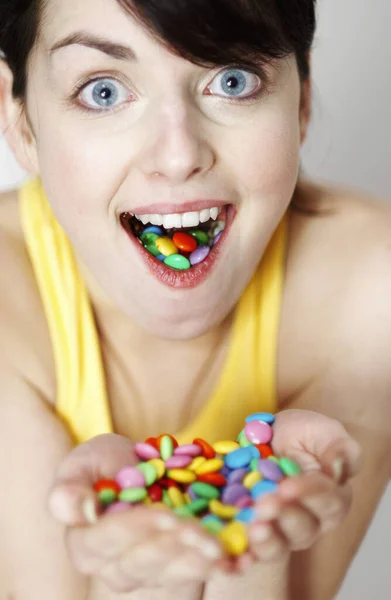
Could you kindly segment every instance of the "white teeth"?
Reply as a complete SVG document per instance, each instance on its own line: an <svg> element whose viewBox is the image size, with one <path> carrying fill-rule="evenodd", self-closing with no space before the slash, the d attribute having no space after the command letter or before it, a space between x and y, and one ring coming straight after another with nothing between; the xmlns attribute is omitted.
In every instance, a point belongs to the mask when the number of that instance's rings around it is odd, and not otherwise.
<svg viewBox="0 0 391 600"><path fill-rule="evenodd" d="M200 222L203 223L209 220L211 217L210 209L205 209L200 211Z"/></svg>
<svg viewBox="0 0 391 600"><path fill-rule="evenodd" d="M139 215L133 215L145 225L149 223L158 226L162 226L167 229L176 228L197 227L200 223L204 223L211 219L216 220L218 216L222 211L222 207L214 207L198 211L183 213L179 214L179 213L164 215L159 214Z"/></svg>
<svg viewBox="0 0 391 600"><path fill-rule="evenodd" d="M182 227L195 227L199 225L199 213L197 212L190 212L182 214Z"/></svg>

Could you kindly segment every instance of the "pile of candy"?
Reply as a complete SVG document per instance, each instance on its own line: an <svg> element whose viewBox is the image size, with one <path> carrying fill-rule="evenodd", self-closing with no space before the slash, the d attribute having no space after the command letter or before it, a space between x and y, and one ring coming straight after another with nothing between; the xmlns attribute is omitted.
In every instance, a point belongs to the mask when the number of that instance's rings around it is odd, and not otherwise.
<svg viewBox="0 0 391 600"><path fill-rule="evenodd" d="M141 462L135 466L124 467L113 480L100 480L94 486L104 512L119 512L133 505L147 504L171 509L179 516L197 518L202 526L209 532L218 535L227 554L238 557L248 549L247 524L251 523L256 517L253 505L263 494L273 492L284 478L300 474L300 467L288 458L275 456L270 445L273 435L274 415L267 413L257 413L247 417L245 426L235 441L219 441L212 445L200 438L193 439L193 443L180 446L172 435L164 434L135 445L135 451Z"/></svg>
<svg viewBox="0 0 391 600"><path fill-rule="evenodd" d="M161 226L151 225L143 227L140 221L136 222L136 218L133 218L131 226L133 232L148 251L167 266L177 270L187 270L196 265L204 261L208 256L212 248L219 240L225 227L225 222L221 220L214 221L205 225L205 229L202 228L202 223L198 228L174 229L176 228L165 229ZM217 219L218 213L218 208L206 212L216 211L213 216Z"/></svg>

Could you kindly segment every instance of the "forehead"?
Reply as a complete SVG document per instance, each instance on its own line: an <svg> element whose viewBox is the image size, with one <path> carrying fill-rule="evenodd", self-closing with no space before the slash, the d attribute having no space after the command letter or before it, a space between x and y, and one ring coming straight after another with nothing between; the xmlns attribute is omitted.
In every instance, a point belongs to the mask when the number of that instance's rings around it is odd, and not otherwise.
<svg viewBox="0 0 391 600"><path fill-rule="evenodd" d="M47 0L42 21L42 37L46 48L50 47L61 39L76 32L81 31L97 34L103 37L111 38L117 42L126 45L138 46L141 50L146 47L150 52L152 45L162 46L128 11L127 13L117 0Z"/></svg>

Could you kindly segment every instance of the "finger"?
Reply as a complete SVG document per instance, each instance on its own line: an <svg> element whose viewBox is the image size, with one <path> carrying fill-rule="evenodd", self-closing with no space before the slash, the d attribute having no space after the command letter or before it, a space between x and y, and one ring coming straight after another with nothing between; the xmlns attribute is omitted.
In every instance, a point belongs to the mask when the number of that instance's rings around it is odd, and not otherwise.
<svg viewBox="0 0 391 600"><path fill-rule="evenodd" d="M290 500L300 499L305 496L327 493L336 493L338 488L334 481L324 474L320 472L314 472L299 476L285 479L280 484L278 494L281 502L292 501ZM263 500L261 500L258 505L262 506Z"/></svg>
<svg viewBox="0 0 391 600"><path fill-rule="evenodd" d="M271 524L261 523L257 523L250 527L249 535L251 546L251 551L256 558L261 561L266 562L272 561L286 557L289 551L287 541L282 533L276 527Z"/></svg>
<svg viewBox="0 0 391 600"><path fill-rule="evenodd" d="M303 497L300 501L300 504L312 513L320 522L321 526L321 534L332 529L333 529L341 523L347 515L351 506L353 498L352 486L348 485L338 487L336 492Z"/></svg>
<svg viewBox="0 0 391 600"><path fill-rule="evenodd" d="M321 530L321 525L320 521L313 513L302 506L295 504L296 505L287 506L283 508L277 522L279 528L288 542L289 548L293 551L306 549L310 547L319 535Z"/></svg>
<svg viewBox="0 0 391 600"><path fill-rule="evenodd" d="M336 483L343 485L351 478L355 476L360 470L362 462L362 453L360 445L353 439L349 437L335 440L326 448L319 458L319 462L323 472L333 478Z"/></svg>
<svg viewBox="0 0 391 600"><path fill-rule="evenodd" d="M58 470L56 479L48 497L48 508L52 515L61 522L67 525L78 525L96 522L99 511L98 503L92 485L98 480L104 478L112 478L125 466L134 464L135 460L133 449L133 443L125 437L115 434L103 434L77 447L65 457Z"/></svg>

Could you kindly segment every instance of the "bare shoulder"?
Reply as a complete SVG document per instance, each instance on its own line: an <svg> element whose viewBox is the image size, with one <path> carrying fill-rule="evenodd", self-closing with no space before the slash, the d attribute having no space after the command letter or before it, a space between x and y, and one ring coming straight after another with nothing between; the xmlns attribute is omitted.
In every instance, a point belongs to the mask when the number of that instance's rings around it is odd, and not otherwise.
<svg viewBox="0 0 391 600"><path fill-rule="evenodd" d="M293 210L290 216L289 242L280 336L279 368L280 398L287 399L302 389L321 371L327 368L331 361L347 360L349 349L352 357L355 353L354 348L366 347L367 353L364 366L369 368L370 361L377 360L387 349L387 340L391 341L391 313L390 309L391 289L391 205L384 199L332 186L323 186L305 180L300 187L300 205L303 210ZM385 362L378 368L387 369Z"/></svg>
<svg viewBox="0 0 391 600"><path fill-rule="evenodd" d="M0 281L0 329L2 333L0 340L0 352L6 361L21 370L22 376L38 389L47 398L53 398L55 387L55 374L50 339L42 304L25 243L19 215L18 196L18 190L13 190L0 194L0 254L1 258Z"/></svg>

